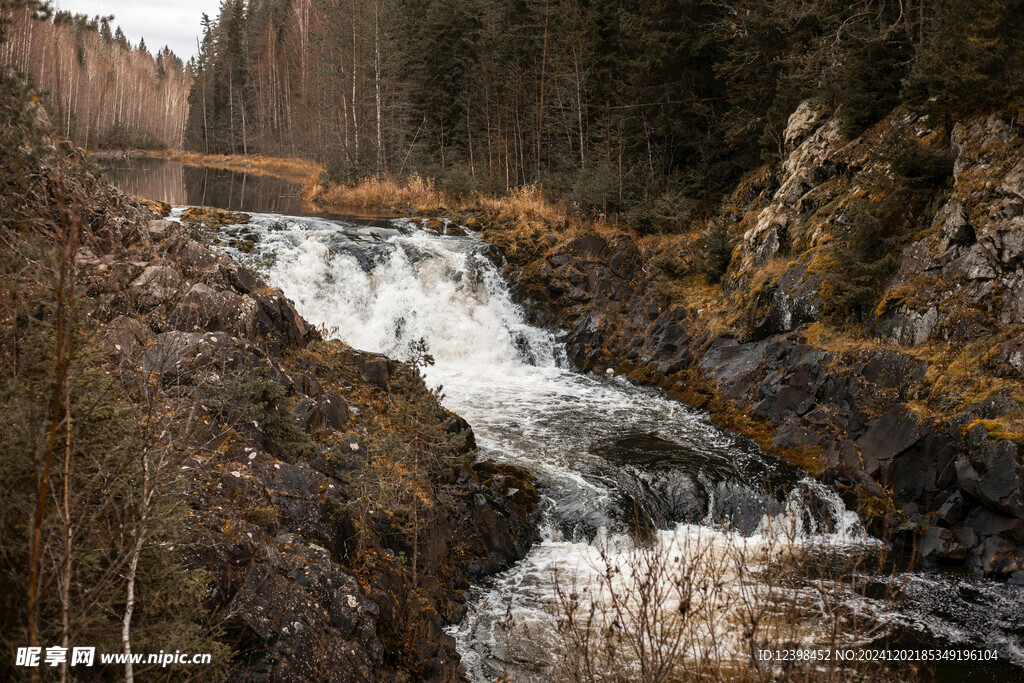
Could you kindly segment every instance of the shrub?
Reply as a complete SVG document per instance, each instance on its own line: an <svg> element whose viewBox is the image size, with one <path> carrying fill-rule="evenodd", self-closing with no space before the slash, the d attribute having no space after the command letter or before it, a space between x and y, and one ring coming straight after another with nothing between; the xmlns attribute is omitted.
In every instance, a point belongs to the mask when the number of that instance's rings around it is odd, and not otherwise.
<svg viewBox="0 0 1024 683"><path fill-rule="evenodd" d="M444 193L456 198L470 198L483 190L485 185L481 176L474 173L472 168L466 163L450 164L443 172L439 172L430 176L434 179L436 186Z"/></svg>
<svg viewBox="0 0 1024 683"><path fill-rule="evenodd" d="M953 156L951 150L946 146L939 147L924 144L913 139L901 137L895 140L888 140L888 148L882 151L890 160L894 171L907 180L927 186L943 185L953 174Z"/></svg>
<svg viewBox="0 0 1024 683"><path fill-rule="evenodd" d="M898 102L902 79L906 73L906 64L909 57L909 46L902 36L895 34L888 40L866 42L852 48L842 68L838 84L841 102L841 130L847 138L852 139L858 136L888 113Z"/></svg>
<svg viewBox="0 0 1024 683"><path fill-rule="evenodd" d="M703 231L697 243L698 269L713 283L720 282L727 271L732 259L732 252L736 242L731 233L731 222L728 216L719 215L715 217Z"/></svg>
<svg viewBox="0 0 1024 683"><path fill-rule="evenodd" d="M614 168L603 163L590 168L584 169L577 172L571 188L565 198L566 205L574 208L582 214L591 215L600 213L607 215L617 210L620 205L620 197L618 175Z"/></svg>
<svg viewBox="0 0 1024 683"><path fill-rule="evenodd" d="M7 67L0 66L0 169L3 181L0 185L0 220L6 226L23 211L24 198L29 189L29 184L38 169L38 164L52 156L52 149L46 144L45 137L48 131L40 121L36 94L27 82Z"/></svg>
<svg viewBox="0 0 1024 683"><path fill-rule="evenodd" d="M823 273L823 280L829 293L825 300L825 311L839 320L870 322L883 286L896 268L898 253L912 235L917 222L921 218L920 209L929 200L929 195L905 186L876 188L853 203L847 213L847 226L844 234L831 249L833 266Z"/></svg>
<svg viewBox="0 0 1024 683"><path fill-rule="evenodd" d="M204 570L187 567L181 552L193 542L182 463L194 453L187 444L192 404L168 388L108 362L94 332L97 301L76 296L73 254L57 242L77 238L65 221L56 237L24 229L20 234L2 227L0 237L12 248L0 255L0 417L0 492L0 566L0 640L7 651L34 641L42 645L60 643L66 630L78 643L92 643L107 651L120 651L123 624L137 653L162 649L212 653L214 664L199 674L214 680L223 677L230 652L203 623L209 576ZM12 673L9 662L0 662L0 675ZM31 607L32 586L39 586L38 601ZM19 215L35 213L29 205ZM67 176L68 186L81 179Z"/></svg>
<svg viewBox="0 0 1024 683"><path fill-rule="evenodd" d="M289 462L295 462L310 454L314 446L308 434L295 423L286 401L286 390L283 385L273 379L268 369L263 365L248 369L239 375L226 379L221 386L211 387L211 402L218 406L221 412L237 423L246 424L256 423L268 447L277 451L276 455Z"/></svg>
<svg viewBox="0 0 1024 683"><path fill-rule="evenodd" d="M655 199L640 202L627 212L626 221L633 229L642 234L669 234L682 232L688 227L696 212L699 204L697 200L669 190Z"/></svg>

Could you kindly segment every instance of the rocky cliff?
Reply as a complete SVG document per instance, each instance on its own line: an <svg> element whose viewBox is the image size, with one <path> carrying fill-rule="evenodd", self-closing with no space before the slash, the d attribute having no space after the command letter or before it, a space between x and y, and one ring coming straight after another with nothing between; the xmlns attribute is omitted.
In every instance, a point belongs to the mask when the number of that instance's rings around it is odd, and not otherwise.
<svg viewBox="0 0 1024 683"><path fill-rule="evenodd" d="M189 226L167 220L84 172L60 181L79 195L87 211L76 260L82 306L108 368L143 393L181 407L183 441L175 443L186 479L188 543L182 548L187 565L209 577L208 625L234 653L229 672L231 680L456 680L463 677L454 640L441 629L465 614L463 592L471 579L499 570L524 555L532 541L536 495L529 476L514 467L474 461L473 435L465 421L443 409L413 366L356 350L328 338L303 320L289 300L251 271L206 247L200 239L217 212Z"/></svg>
<svg viewBox="0 0 1024 683"><path fill-rule="evenodd" d="M840 486L878 530L886 526L902 539L916 541L924 561L965 562L974 570L1024 581L1024 383L1024 136L1018 128L995 117L949 123L900 109L853 141L842 137L837 119L826 107L807 102L794 113L785 134L785 157L747 178L705 228L676 236L638 238L624 233L578 231L568 236L539 226L489 224L482 234L506 253L509 274L541 322L567 330L571 358L583 369L624 373L636 381L661 386L777 452ZM707 236L717 230L733 249L726 270L707 278Z"/></svg>

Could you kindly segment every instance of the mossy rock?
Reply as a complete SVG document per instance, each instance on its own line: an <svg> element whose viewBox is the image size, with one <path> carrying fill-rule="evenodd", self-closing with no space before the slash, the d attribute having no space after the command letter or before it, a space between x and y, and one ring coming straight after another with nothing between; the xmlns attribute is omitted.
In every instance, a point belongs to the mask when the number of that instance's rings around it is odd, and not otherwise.
<svg viewBox="0 0 1024 683"><path fill-rule="evenodd" d="M231 225L248 224L251 220L251 215L244 213L234 212L212 207L193 207L186 210L182 216L182 222L190 226L200 226L211 229L217 229Z"/></svg>
<svg viewBox="0 0 1024 683"><path fill-rule="evenodd" d="M509 490L515 489L517 491L507 499L517 507L525 518L529 518L537 508L540 499L535 487L533 476L524 469L508 464L489 461L482 461L471 464L471 468L483 485L489 487L496 476L504 476L504 485Z"/></svg>
<svg viewBox="0 0 1024 683"><path fill-rule="evenodd" d="M974 427L979 426L983 427L991 440L997 441L1001 441L1005 440L1014 442L1018 445L1024 445L1024 432L1016 431L998 419L978 419L969 424L965 432L971 431Z"/></svg>
<svg viewBox="0 0 1024 683"><path fill-rule="evenodd" d="M136 201L143 207L153 211L164 217L169 216L172 208L170 204L166 202L157 200L153 200L140 197L135 197Z"/></svg>

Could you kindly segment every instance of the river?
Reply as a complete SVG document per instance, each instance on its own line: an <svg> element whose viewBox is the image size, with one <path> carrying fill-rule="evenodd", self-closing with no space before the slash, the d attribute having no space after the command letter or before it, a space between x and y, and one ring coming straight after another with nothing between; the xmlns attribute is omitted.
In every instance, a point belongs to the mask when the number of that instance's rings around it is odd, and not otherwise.
<svg viewBox="0 0 1024 683"><path fill-rule="evenodd" d="M207 172L156 159L114 167L109 177L127 191L181 206L198 203L254 213L250 228L259 238L254 253L226 252L252 265L293 300L301 315L355 347L403 358L421 338L437 362L424 370L430 385L443 385L445 405L470 421L482 457L523 466L536 476L542 496L541 539L517 565L473 588L466 619L450 628L472 680L550 680L566 640L565 613L575 599L586 614L623 617L621 596L642 590L637 562L662 562L660 584L652 594L662 613L691 611L685 626L676 619L666 630L691 660L720 661L746 657L739 633L743 609L755 601L777 636L822 644L830 610L858 620L830 636L829 644L997 650L996 662L937 662L928 676L941 680L1019 680L1024 674L1024 590L952 570L877 572L880 543L869 536L835 491L760 450L748 440L716 427L703 412L613 375L582 374L569 366L558 333L530 326L486 244L457 230L442 235L409 218L370 219L322 215L279 181L220 170ZM671 575L696 569L715 574L724 590L695 607L694 586L684 591ZM629 643L629 631L651 620L627 609L629 620L617 644ZM620 674L636 664L621 652L608 661ZM893 587L896 599L881 598L879 586Z"/></svg>

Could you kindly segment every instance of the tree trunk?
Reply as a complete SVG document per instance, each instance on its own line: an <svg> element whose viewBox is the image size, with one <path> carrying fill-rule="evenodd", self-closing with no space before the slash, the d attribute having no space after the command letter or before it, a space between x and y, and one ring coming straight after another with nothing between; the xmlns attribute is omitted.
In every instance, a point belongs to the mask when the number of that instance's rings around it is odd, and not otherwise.
<svg viewBox="0 0 1024 683"><path fill-rule="evenodd" d="M127 583L125 612L122 621L121 635L125 660L125 679L127 683L132 683L134 679L130 638L131 623L135 604L135 587L138 563L144 542L148 517L148 508L151 495L150 468L148 455L144 453L142 457L143 478L142 497L142 507L140 513L139 525L136 530L136 537L131 552L126 579Z"/></svg>
<svg viewBox="0 0 1024 683"><path fill-rule="evenodd" d="M36 647L39 642L39 605L38 596L41 580L40 562L42 547L42 529L58 435L58 431L62 418L61 411L67 389L67 379L71 357L70 331L66 319L69 307L69 300L74 296L74 259L78 249L78 225L66 224L61 231L61 257L56 296L57 314L55 337L55 383L51 402L49 432L43 457L42 469L37 490L35 508L31 522L27 595L28 627L29 646ZM64 201L63 173L58 188L58 205L61 217L66 221Z"/></svg>
<svg viewBox="0 0 1024 683"><path fill-rule="evenodd" d="M379 19L379 2L374 2L374 72L376 108L376 127L378 152L377 157L377 165L379 174L384 171L386 161L382 127L381 73L380 68L381 57L380 46Z"/></svg>
<svg viewBox="0 0 1024 683"><path fill-rule="evenodd" d="M542 63L540 83L539 103L537 115L536 161L536 178L540 178L543 130L546 64L548 37L548 29L550 16L549 7L549 0L545 0L545 16L542 55Z"/></svg>
<svg viewBox="0 0 1024 683"><path fill-rule="evenodd" d="M72 418L70 402L70 374L69 372L68 389L64 392L65 418L65 450L64 454L62 491L64 524L65 524L63 569L61 585L61 603L62 633L61 646L68 652L70 645L70 589L72 578L73 527L71 519L70 490L72 443ZM60 676L62 683L66 683L68 679L68 662L66 658L61 664Z"/></svg>

